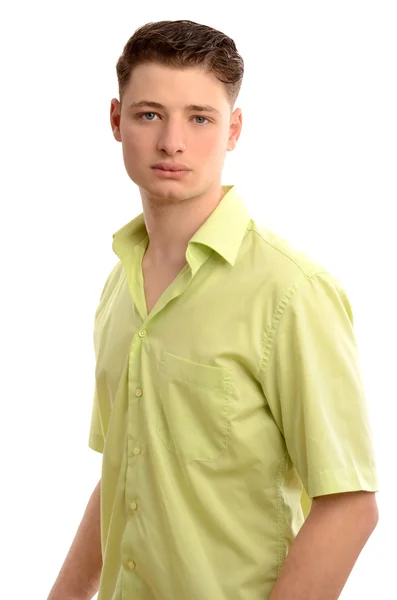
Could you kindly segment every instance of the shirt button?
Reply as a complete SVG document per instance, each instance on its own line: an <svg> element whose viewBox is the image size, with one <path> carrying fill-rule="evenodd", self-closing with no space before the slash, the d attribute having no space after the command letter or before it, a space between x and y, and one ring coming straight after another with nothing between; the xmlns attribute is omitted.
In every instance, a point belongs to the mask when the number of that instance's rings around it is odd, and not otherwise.
<svg viewBox="0 0 397 600"><path fill-rule="evenodd" d="M137 397L141 397L143 394L143 392L141 388L137 388L136 391L136 395Z"/></svg>
<svg viewBox="0 0 397 600"><path fill-rule="evenodd" d="M131 501L130 508L134 511L136 511L138 507L137 503L133 501L132 503Z"/></svg>
<svg viewBox="0 0 397 600"><path fill-rule="evenodd" d="M133 454L135 455L139 455L141 451L139 447L135 447L133 450Z"/></svg>
<svg viewBox="0 0 397 600"><path fill-rule="evenodd" d="M133 561L129 561L128 563L128 567L130 570L134 570L136 566L136 563Z"/></svg>
<svg viewBox="0 0 397 600"><path fill-rule="evenodd" d="M146 333L146 330L144 329L138 332L140 333L138 334L141 338L145 337Z"/></svg>

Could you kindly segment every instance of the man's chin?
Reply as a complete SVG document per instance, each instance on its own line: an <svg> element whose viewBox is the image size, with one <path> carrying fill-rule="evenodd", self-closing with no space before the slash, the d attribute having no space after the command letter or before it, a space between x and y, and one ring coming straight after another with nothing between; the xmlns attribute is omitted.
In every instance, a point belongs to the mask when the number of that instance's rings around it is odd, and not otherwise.
<svg viewBox="0 0 397 600"><path fill-rule="evenodd" d="M183 185L181 181L168 180L154 183L152 181L142 185L138 185L141 193L145 198L149 199L153 202L160 203L165 202L172 203L176 203L184 201L194 195Z"/></svg>

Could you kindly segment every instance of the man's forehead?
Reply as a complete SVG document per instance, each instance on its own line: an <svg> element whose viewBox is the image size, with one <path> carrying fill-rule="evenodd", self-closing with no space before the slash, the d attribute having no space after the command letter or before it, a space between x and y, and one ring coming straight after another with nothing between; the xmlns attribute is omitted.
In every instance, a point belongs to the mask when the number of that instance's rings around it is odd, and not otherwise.
<svg viewBox="0 0 397 600"><path fill-rule="evenodd" d="M179 110L183 109L218 114L226 108L228 101L225 85L216 78L214 74L209 72L202 67L195 66L179 68L150 62L140 64L133 68L130 78L123 94L126 106L133 108L145 107L164 110Z"/></svg>

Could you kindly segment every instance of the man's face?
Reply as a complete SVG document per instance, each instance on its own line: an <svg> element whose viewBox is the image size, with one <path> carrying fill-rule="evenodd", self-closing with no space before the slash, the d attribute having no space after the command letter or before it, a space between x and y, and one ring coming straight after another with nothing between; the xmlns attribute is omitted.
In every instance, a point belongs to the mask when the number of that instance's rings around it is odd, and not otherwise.
<svg viewBox="0 0 397 600"><path fill-rule="evenodd" d="M155 198L177 202L202 194L212 186L219 186L226 152L234 149L241 130L242 122L241 109L236 109L232 114L225 87L215 76L198 67L178 69L152 63L138 65L134 70L120 104L115 98L111 104L111 125L115 139L121 142L125 166L129 176L139 187L143 193ZM157 163L182 164L188 170L183 173L172 173L153 168ZM156 103L161 106L154 106L149 103ZM202 110L198 107L209 107Z"/></svg>

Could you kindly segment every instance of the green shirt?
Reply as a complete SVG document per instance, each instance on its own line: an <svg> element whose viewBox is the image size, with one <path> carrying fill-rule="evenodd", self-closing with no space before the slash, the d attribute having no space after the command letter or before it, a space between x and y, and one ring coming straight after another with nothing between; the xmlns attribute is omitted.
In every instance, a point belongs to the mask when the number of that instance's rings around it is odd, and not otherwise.
<svg viewBox="0 0 397 600"><path fill-rule="evenodd" d="M303 487L309 498L332 493L363 490L377 491L377 477L369 422L349 301L340 284L328 271L274 233L254 222L234 186L224 186L225 196L188 245L186 265L147 315L141 262L149 241L142 214L114 234L113 249L120 259L107 279L95 316L96 381L89 446L102 454L101 523L103 566L98 600L267 600L274 585L285 557L306 516L301 504Z"/></svg>

